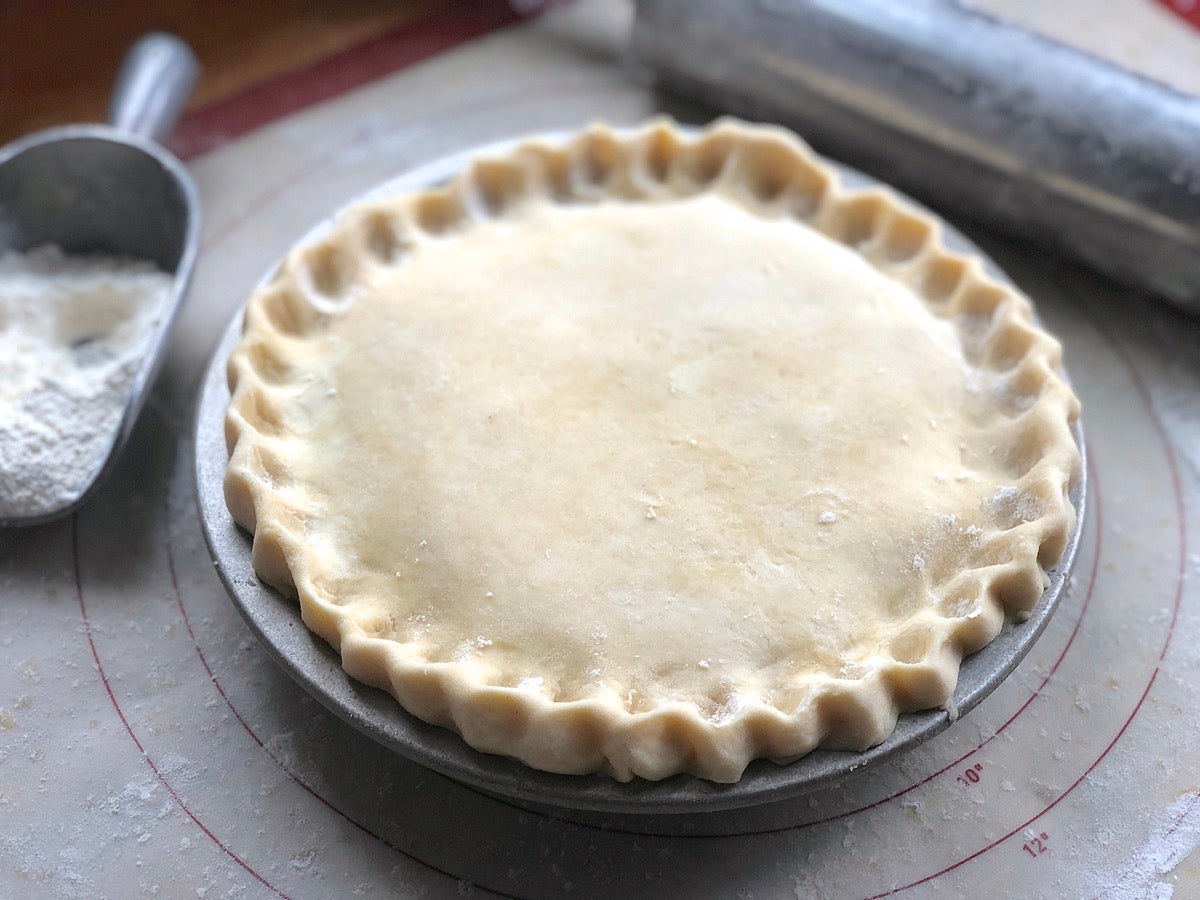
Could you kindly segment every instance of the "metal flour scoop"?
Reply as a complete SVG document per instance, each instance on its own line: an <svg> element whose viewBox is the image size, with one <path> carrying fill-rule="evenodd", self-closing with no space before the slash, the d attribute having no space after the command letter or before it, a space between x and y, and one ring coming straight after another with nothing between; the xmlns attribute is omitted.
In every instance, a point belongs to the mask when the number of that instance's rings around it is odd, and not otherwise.
<svg viewBox="0 0 1200 900"><path fill-rule="evenodd" d="M199 235L199 208L195 188L182 163L156 143L176 122L198 74L198 65L188 46L172 35L151 34L138 41L128 53L116 83L109 112L110 125L75 125L45 130L0 148L0 250L26 251L44 244L57 244L69 253L104 253L147 259L174 276L172 292L128 389L124 411L107 453L98 458L90 477L74 498L51 510L38 509L35 514L0 516L0 525L34 524L63 516L77 508L110 468L132 430L165 353L168 332L180 306L192 272Z"/></svg>

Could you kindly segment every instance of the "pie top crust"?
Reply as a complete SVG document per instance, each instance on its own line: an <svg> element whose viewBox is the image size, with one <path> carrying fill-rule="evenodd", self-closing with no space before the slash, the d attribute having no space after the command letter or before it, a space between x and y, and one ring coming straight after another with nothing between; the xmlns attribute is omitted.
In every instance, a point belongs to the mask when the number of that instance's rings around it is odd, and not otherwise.
<svg viewBox="0 0 1200 900"><path fill-rule="evenodd" d="M246 306L244 336L229 360L227 503L237 522L253 533L253 562L262 579L299 599L304 623L338 649L350 675L391 692L413 715L457 729L470 745L555 772L657 779L682 772L731 783L754 757L792 760L818 747L865 750L891 733L898 713L947 703L963 657L995 638L1006 617L1028 616L1075 523L1068 493L1081 467L1071 430L1079 404L1060 374L1060 345L1034 322L1030 301L942 243L938 223L886 190L847 191L832 170L788 131L725 121L693 137L662 121L628 134L594 126L562 145L528 141L501 158L477 160L449 187L357 205L324 238L293 251Z"/></svg>

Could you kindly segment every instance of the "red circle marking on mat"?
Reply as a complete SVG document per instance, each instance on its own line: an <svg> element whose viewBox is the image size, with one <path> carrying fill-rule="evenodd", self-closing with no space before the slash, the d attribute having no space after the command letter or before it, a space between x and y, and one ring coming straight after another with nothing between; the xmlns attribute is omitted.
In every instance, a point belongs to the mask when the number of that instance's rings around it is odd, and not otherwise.
<svg viewBox="0 0 1200 900"><path fill-rule="evenodd" d="M863 807L810 823L727 835L721 837L747 837L797 830L847 817L888 803L935 778L976 753L1005 729L1037 698L1059 666L1073 642L1090 602L1096 579L1100 555L1102 507L1097 477L1093 499L1096 505L1097 535L1096 552L1087 595L1071 636L1050 672L1021 708L992 735L962 757L902 791ZM1180 572L1173 612L1159 660L1163 659L1170 642L1181 603L1186 561L1186 526L1183 518L1184 507L1176 460L1165 431L1151 404L1145 384L1127 356L1119 350L1108 335L1097 325L1097 329L1121 360L1146 406L1163 447L1175 494L1180 536ZM929 876L876 896L884 896L926 883L961 866L994 848L1054 808L1086 778L1119 740L1140 709L1157 676L1157 666L1146 687L1130 715L1111 742L1083 774L1056 799L1033 817L1004 836L971 855ZM522 812L570 824L576 827L623 833L633 832L575 822L521 807ZM214 674L214 683L234 714L256 741L262 743L229 702ZM712 838L707 835L664 834L655 836L679 839ZM312 788L288 772L301 786L343 815L341 811L315 793ZM479 794L511 808L518 808L497 798ZM1094 459L1088 458L1091 471L1095 473ZM193 642L198 655L203 656L197 643ZM386 843L384 839L364 828L369 833ZM263 201L269 202L270 194Z"/></svg>
<svg viewBox="0 0 1200 900"><path fill-rule="evenodd" d="M1186 511L1177 463L1172 445L1164 427L1155 410L1144 381L1128 356L1097 321L1092 320L1097 331L1125 366L1137 391L1142 399L1164 451L1175 497L1179 544L1179 566L1172 614L1159 658L1161 664L1170 645L1181 605L1186 578L1187 538ZM1057 798L1039 813L987 846L929 876L872 896L867 900L876 900L929 882L973 860L1006 841L1054 808L1064 799L1094 770L1121 738L1141 708L1161 669L1160 665L1156 665L1145 688L1129 716L1116 735L1091 765Z"/></svg>
<svg viewBox="0 0 1200 900"><path fill-rule="evenodd" d="M110 700L124 728L157 779L181 810L228 856L258 881L282 898L288 896L271 884L222 842L186 805L144 749L118 702L100 661L84 599L79 566L77 517L72 518L72 541L76 589L86 634L95 665ZM1181 546L1180 575L1171 622L1159 658L1160 663L1165 657L1179 612L1185 576L1186 544L1186 525L1183 518L1184 506L1176 463L1163 427L1152 407L1144 383L1124 353L1105 335L1107 341L1122 358L1148 408L1165 449L1175 491ZM795 830L832 821L880 806L924 784L973 755L1005 729L1039 696L1072 644L1091 598L1100 552L1098 531L1096 555L1087 596L1071 636L1051 671L1022 707L991 736L962 757L904 790L866 806L811 823L784 828L777 831ZM1096 767L1118 741L1141 707L1159 672L1157 665L1148 684L1132 713L1112 741L1092 764L1064 793L1040 813L999 840L966 858L932 875L888 892L893 893L928 882L974 859L1011 837L1057 805ZM183 606L168 539L168 564L178 604L197 655L218 692L238 721L257 744L266 748L230 701L202 653ZM400 853L432 870L451 877L457 877L403 851L349 816L300 779L276 759L283 771L314 797L358 828ZM268 192L260 202L268 202L274 195ZM746 832L745 837L771 832ZM1190 805L1179 821L1191 810ZM229 230L237 227L243 216ZM1099 489L1094 493L1098 502Z"/></svg>
<svg viewBox="0 0 1200 900"><path fill-rule="evenodd" d="M291 900L290 896L271 883L224 843L187 805L161 771L136 734L116 697L99 656L85 602L79 558L78 519L76 514L71 521L72 552L75 586L85 632L96 669L110 701L123 727L156 778L176 804L217 847L259 882L285 900ZM170 580L188 633L202 665L210 680L234 716L251 737L286 774L315 798L353 825L401 855L434 872L510 900L523 900L519 897L470 882L419 858L388 841L351 817L304 782L266 750L264 743L249 726L227 696L200 649L193 629L184 609L174 564L173 549L168 533L166 555ZM167 470L174 471L174 461Z"/></svg>
<svg viewBox="0 0 1200 900"><path fill-rule="evenodd" d="M731 837L754 836L789 831L826 823L877 807L893 800L939 776L977 752L1010 725L1040 693L1058 668L1072 643L1090 603L1092 591L1096 581L1102 530L1097 527L1096 557L1090 577L1088 590L1078 619L1067 644L1047 676L1022 707L994 733L975 748L931 775L903 790L866 806L809 823L743 832L723 836ZM205 241L204 248L209 248L225 239L253 215L281 194L292 184L294 179L290 177L258 194L243 211ZM581 823L539 811L517 806L502 799L476 790L468 785L461 785L475 794L504 806L553 821L568 823L577 827L623 834L642 834L629 830ZM362 135L355 135L339 148L333 148L312 159L301 169L301 173L313 171L340 149L353 145L361 139ZM450 113L456 115L478 108L492 108L496 98L489 98L488 103L472 102ZM1093 496L1097 509L1095 516L1098 523L1101 518L1100 492L1097 477ZM708 837L703 835L677 834L662 834L658 836L684 839ZM239 721L244 721L234 708L213 676L219 691ZM1089 456L1089 465L1094 472L1094 459ZM527 95L529 91L519 91L517 97ZM199 645L193 642L199 655ZM251 736L261 743L251 730Z"/></svg>
<svg viewBox="0 0 1200 900"><path fill-rule="evenodd" d="M977 752L1011 724L1038 696L1058 668L1074 640L1089 605L1096 580L1101 553L1102 517L1101 493L1094 459L1089 457L1089 467L1093 475L1095 514L1097 525L1097 542L1088 591L1078 620L1066 645L1050 672L1021 708L990 737L956 761L902 791L867 806L811 823L774 829L726 835L720 837L744 837L798 830L849 816L880 806L926 783ZM1119 351L1105 332L1098 330L1117 354L1128 371L1136 389L1145 402L1164 451L1176 500L1176 509L1180 540L1180 567L1173 612L1159 659L1161 663L1169 646L1178 615L1186 572L1186 532L1185 513L1177 465L1171 445L1149 399L1145 384L1127 356ZM1131 713L1114 738L1091 765L1057 798L1038 813L1002 837L961 860L931 875L910 883L873 896L871 900L924 884L975 859L1004 842L1058 805L1091 773L1121 738L1140 709L1159 672L1157 665ZM710 835L664 834L655 836L679 839L697 838L712 839ZM620 833L624 831L562 820L577 827ZM534 812L544 818L558 819L543 813ZM512 805L495 798L488 798L507 806ZM523 809L526 814L534 811ZM308 790L313 790L300 782Z"/></svg>
<svg viewBox="0 0 1200 900"><path fill-rule="evenodd" d="M84 598L79 560L78 515L73 515L71 527L73 564L75 585L85 632L97 672L110 701L128 735L156 778L175 803L222 852L259 882L280 897L289 900L288 895L272 884L232 850L203 823L178 794L146 751L127 719L115 695L99 656Z"/></svg>
<svg viewBox="0 0 1200 900"><path fill-rule="evenodd" d="M386 847L434 872L454 879L460 882L468 882L464 878L418 857L398 846L356 819L321 794L301 778L266 748L265 744L243 717L228 697L201 649L183 603L173 557L173 545L168 534L166 542L167 562L171 584L182 618L196 654L210 681L237 721L258 746L268 755L289 778L322 804L359 830L377 840ZM472 884L498 896L520 900L516 895L508 894L470 882Z"/></svg>

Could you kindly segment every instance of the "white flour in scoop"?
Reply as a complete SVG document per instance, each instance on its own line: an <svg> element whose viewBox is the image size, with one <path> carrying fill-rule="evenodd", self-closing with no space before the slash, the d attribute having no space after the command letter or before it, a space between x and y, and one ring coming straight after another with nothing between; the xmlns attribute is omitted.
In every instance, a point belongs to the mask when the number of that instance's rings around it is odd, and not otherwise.
<svg viewBox="0 0 1200 900"><path fill-rule="evenodd" d="M58 511L78 497L106 459L120 424L128 390L172 289L172 278L145 261L102 255L68 255L52 244L23 253L9 252L0 255L0 518L44 515Z"/></svg>

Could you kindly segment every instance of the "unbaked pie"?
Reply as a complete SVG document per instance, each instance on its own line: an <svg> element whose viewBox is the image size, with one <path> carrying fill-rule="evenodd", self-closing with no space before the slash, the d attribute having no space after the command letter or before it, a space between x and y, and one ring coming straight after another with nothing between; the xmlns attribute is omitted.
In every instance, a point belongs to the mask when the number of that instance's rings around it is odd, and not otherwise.
<svg viewBox="0 0 1200 900"><path fill-rule="evenodd" d="M253 537L253 564L263 580L298 598L305 624L338 649L350 675L391 692L412 715L456 729L470 745L550 771L658 779L681 772L732 783L755 757L791 761L818 747L864 750L888 737L899 713L948 702L962 657L991 642L1007 617L1027 617L1065 546L1076 516L1067 495L1081 467L1071 429L1079 404L1060 374L1060 345L1034 321L1030 301L942 243L938 223L885 190L851 191L791 133L727 121L691 136L662 121L630 133L595 126L565 143L526 142L499 158L477 160L450 186L354 206L325 237L293 251L246 306L244 336L230 359L228 508Z"/></svg>

